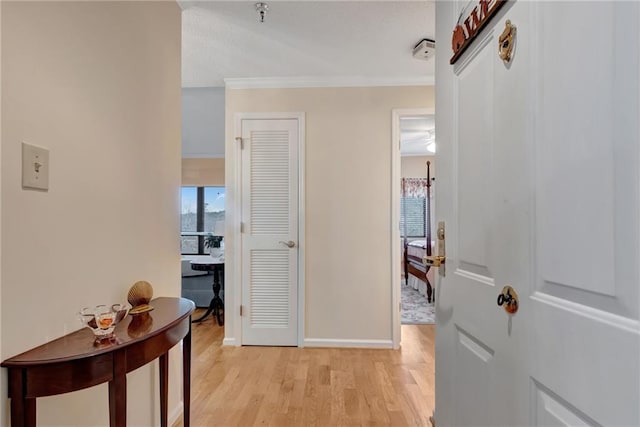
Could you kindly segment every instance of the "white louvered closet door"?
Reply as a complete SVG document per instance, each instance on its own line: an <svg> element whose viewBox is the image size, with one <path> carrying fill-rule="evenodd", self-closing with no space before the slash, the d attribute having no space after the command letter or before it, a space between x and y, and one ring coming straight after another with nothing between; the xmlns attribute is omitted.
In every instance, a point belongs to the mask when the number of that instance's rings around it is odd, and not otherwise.
<svg viewBox="0 0 640 427"><path fill-rule="evenodd" d="M242 124L242 221L243 225L242 242L242 345L297 345L298 249L298 119L271 119L267 120L243 119Z"/></svg>

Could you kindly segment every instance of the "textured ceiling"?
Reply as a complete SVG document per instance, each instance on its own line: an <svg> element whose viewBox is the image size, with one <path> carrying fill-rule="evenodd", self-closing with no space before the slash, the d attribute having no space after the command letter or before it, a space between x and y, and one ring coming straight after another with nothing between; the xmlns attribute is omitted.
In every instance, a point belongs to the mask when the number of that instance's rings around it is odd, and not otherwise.
<svg viewBox="0 0 640 427"><path fill-rule="evenodd" d="M428 155L433 155L435 152L435 115L416 115L414 116L404 116L400 117L400 128L401 156ZM432 148L431 152L428 147Z"/></svg>
<svg viewBox="0 0 640 427"><path fill-rule="evenodd" d="M183 87L224 86L224 78L330 77L411 80L433 77L434 71L434 58L427 61L413 58L412 47L423 38L435 38L435 7L432 1L268 1L269 10L261 24L253 1L216 1L200 2L180 1L183 12Z"/></svg>

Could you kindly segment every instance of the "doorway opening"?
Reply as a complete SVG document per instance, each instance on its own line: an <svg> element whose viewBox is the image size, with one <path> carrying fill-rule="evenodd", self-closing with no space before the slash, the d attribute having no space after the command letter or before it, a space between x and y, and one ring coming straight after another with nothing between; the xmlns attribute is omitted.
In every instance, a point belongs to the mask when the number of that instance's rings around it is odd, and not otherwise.
<svg viewBox="0 0 640 427"><path fill-rule="evenodd" d="M392 218L394 226L392 240L392 289L394 314L394 347L398 348L400 341L401 325L435 323L435 279L433 269L426 268L422 263L422 257L433 253L433 231L435 227L435 149L435 117L433 109L395 109L392 114L392 162Z"/></svg>

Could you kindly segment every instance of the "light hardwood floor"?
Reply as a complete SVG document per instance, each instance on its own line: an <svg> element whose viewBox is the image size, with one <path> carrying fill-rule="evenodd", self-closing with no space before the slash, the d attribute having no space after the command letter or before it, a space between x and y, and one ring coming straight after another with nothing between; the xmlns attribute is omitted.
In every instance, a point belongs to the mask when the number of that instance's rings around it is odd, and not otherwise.
<svg viewBox="0 0 640 427"><path fill-rule="evenodd" d="M340 426L381 425L404 426L430 426L429 420L434 406L434 327L430 325L402 325L402 349L396 350L295 348L291 347L237 347L221 346L224 331L209 318L205 322L193 325L192 393L191 426ZM181 419L173 427L182 426Z"/></svg>

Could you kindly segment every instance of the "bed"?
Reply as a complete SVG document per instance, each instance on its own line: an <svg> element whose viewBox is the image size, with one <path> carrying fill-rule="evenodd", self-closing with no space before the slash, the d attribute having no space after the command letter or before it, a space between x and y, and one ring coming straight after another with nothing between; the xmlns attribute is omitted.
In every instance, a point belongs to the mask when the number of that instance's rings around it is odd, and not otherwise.
<svg viewBox="0 0 640 427"><path fill-rule="evenodd" d="M424 256L427 255L427 248L426 239L417 239L410 241L405 241L404 248L404 262L405 286L411 286L423 295L425 295L430 304L435 297L433 294L434 274L434 269L430 267L425 266L422 261ZM433 248L434 242L431 242L431 253L433 253Z"/></svg>
<svg viewBox="0 0 640 427"><path fill-rule="evenodd" d="M435 299L434 290L434 268L423 265L423 256L434 254L434 244L431 233L431 176L430 167L431 161L426 161L426 178L401 178L402 198L424 198L426 201L424 215L424 228L425 238L412 239L408 240L407 217L402 221L404 225L403 236L405 236L403 241L404 275L406 286L411 286L427 298L429 304Z"/></svg>

